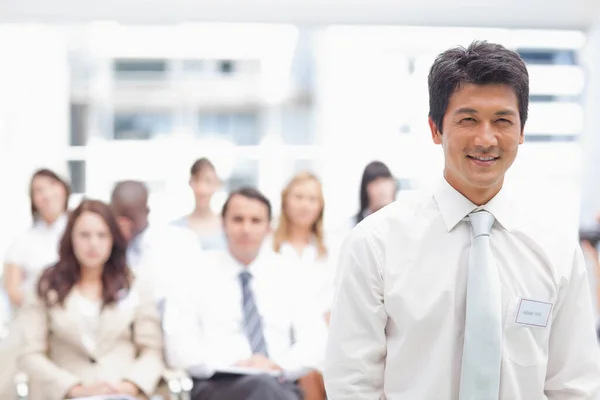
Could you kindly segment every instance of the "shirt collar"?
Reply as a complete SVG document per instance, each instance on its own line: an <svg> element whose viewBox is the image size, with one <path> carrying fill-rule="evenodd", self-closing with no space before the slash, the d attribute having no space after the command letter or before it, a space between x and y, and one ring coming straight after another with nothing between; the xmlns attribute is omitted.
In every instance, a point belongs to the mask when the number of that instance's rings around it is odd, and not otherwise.
<svg viewBox="0 0 600 400"><path fill-rule="evenodd" d="M264 260L266 256L266 252L263 248L261 250L255 259L250 264L246 266L241 263L236 259L233 256L227 249L225 252L225 262L228 264L230 272L236 276L238 276L241 272L245 270L249 272L254 276L259 273Z"/></svg>
<svg viewBox="0 0 600 400"><path fill-rule="evenodd" d="M41 218L37 218L34 223L35 228L51 232L61 232L66 226L68 218L67 214L63 212L53 223L49 224Z"/></svg>
<svg viewBox="0 0 600 400"><path fill-rule="evenodd" d="M441 213L448 232L449 232L462 220L473 211L482 209L490 212L495 218L495 219L505 230L510 231L512 227L511 217L512 213L510 209L511 208L506 189L504 187L486 204L481 206L477 206L465 197L453 187L443 178L434 191L434 197Z"/></svg>
<svg viewBox="0 0 600 400"><path fill-rule="evenodd" d="M307 258L314 259L318 258L318 255L316 238L313 234L310 241L300 254L297 251L289 241L285 241L281 243L280 254L285 255L292 255L298 259L302 259Z"/></svg>

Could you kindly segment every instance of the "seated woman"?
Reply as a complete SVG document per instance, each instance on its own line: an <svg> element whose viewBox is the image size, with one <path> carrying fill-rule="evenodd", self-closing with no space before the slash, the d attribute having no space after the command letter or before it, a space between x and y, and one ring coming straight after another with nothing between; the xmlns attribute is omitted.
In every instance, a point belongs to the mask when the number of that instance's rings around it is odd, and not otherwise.
<svg viewBox="0 0 600 400"><path fill-rule="evenodd" d="M337 260L337 251L340 245L330 239L326 239L324 229L324 200L322 187L318 177L308 172L300 172L292 178L281 194L281 210L279 223L274 231L272 244L273 250L291 261L300 263L305 275L310 281L309 286L315 290L306 296L315 296L321 312L327 323L329 323L329 314L333 293L333 284Z"/></svg>
<svg viewBox="0 0 600 400"><path fill-rule="evenodd" d="M58 260L58 244L63 234L67 220L67 209L70 193L70 189L68 183L51 170L41 169L34 173L31 179L29 189L33 224L24 232L17 235L8 248L5 255L4 265L3 284L11 304L11 308L15 310L21 306L25 292L33 288L42 270Z"/></svg>
<svg viewBox="0 0 600 400"><path fill-rule="evenodd" d="M84 200L72 213L60 244L59 261L53 266L45 270L38 282L36 294L26 301L21 311L23 348L19 362L20 369L28 375L31 382L31 398L51 400L98 395L123 394L144 398L153 394L164 369L162 350L162 334L159 319L152 294L135 282L126 264L126 245L115 218L106 204L93 200Z"/></svg>
<svg viewBox="0 0 600 400"><path fill-rule="evenodd" d="M309 280L308 285L310 292L306 294L306 298L315 300L319 307L318 311L328 324L333 293L337 247L325 239L323 223L325 205L321 183L316 176L308 172L302 172L294 176L282 192L280 220L273 237L273 250L291 261L300 263L305 276ZM316 371L307 375L300 380L300 385L305 394L305 400L321 400L326 398L322 375Z"/></svg>

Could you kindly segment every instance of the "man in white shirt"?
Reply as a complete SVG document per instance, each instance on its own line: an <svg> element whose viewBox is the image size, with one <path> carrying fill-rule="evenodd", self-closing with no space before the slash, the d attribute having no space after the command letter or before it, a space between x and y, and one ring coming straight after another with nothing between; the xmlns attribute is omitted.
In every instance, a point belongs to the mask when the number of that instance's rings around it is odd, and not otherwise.
<svg viewBox="0 0 600 400"><path fill-rule="evenodd" d="M529 94L528 71L519 56L499 45L476 41L468 49L454 48L439 55L429 73L430 112L429 123L434 143L442 146L445 159L444 178L434 192L396 202L364 220L347 238L340 259L324 373L329 398L337 400L376 400L455 399L468 400L515 399L587 400L600 398L600 354L595 336L588 280L581 251L574 237L553 229L547 218L532 219L536 207L525 199L512 200L503 185L505 173L512 164L523 141Z"/></svg>
<svg viewBox="0 0 600 400"><path fill-rule="evenodd" d="M177 294L167 300L164 327L168 362L174 367L186 369L194 379L193 400L274 400L301 399L302 395L295 381L321 365L325 347L326 327L316 308L306 300L306 289L300 282L305 282L296 266L262 245L270 231L271 205L263 195L254 189L245 188L232 193L223 208L222 214L224 231L228 242L228 252L216 251L206 257L205 266L178 283Z"/></svg>
<svg viewBox="0 0 600 400"><path fill-rule="evenodd" d="M149 192L146 186L143 182L131 180L116 183L111 195L111 208L116 215L121 231L128 243L127 259L128 265L137 276L150 282L154 289L160 307L169 290L176 290L176 283L180 281L182 276L199 267L203 264L201 248L194 234L189 230L168 224L160 226L151 226L148 222L148 217L150 210L148 203Z"/></svg>

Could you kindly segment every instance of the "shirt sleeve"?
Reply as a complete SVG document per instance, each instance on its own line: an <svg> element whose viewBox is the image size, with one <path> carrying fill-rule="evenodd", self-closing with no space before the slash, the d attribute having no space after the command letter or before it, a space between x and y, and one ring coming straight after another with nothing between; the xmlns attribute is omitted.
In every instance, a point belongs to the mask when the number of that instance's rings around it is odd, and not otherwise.
<svg viewBox="0 0 600 400"><path fill-rule="evenodd" d="M4 263L13 265L22 266L23 263L25 242L23 235L19 235L14 238L8 247L5 253L4 259Z"/></svg>
<svg viewBox="0 0 600 400"><path fill-rule="evenodd" d="M600 399L600 351L595 331L588 280L584 258L578 245L575 251L572 272L569 280L561 282L555 317L552 326L549 345L549 356L545 387L545 393L549 400Z"/></svg>
<svg viewBox="0 0 600 400"><path fill-rule="evenodd" d="M363 227L358 225L352 232L343 245L339 256L335 295L332 307L329 334L325 359L324 377L328 396L333 399L342 400L378 399L383 395L384 372L386 349L386 340L385 329L387 321L387 315L384 307L382 263Z"/></svg>
<svg viewBox="0 0 600 400"><path fill-rule="evenodd" d="M202 269L198 267L195 272L191 271L180 277L176 290L170 292L166 300L163 321L163 330L165 337L166 358L169 366L186 370L190 375L200 379L210 377L220 368L229 367L242 359L235 348L224 343L218 346L208 346L204 329L202 316L207 307L215 306L214 301L210 302L205 285L211 283L210 277L197 271Z"/></svg>

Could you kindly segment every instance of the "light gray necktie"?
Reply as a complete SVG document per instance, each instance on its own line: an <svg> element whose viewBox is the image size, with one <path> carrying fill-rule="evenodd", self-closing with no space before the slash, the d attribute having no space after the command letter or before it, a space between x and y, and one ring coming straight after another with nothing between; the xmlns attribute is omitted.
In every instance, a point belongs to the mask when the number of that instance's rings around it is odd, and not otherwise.
<svg viewBox="0 0 600 400"><path fill-rule="evenodd" d="M469 214L469 219L474 238L472 240L469 261L464 345L462 361L460 388L460 400L497 400L499 395L502 348L502 326L501 289L498 269L491 252L490 239L491 229L495 219L493 215L486 211L479 211Z"/></svg>
<svg viewBox="0 0 600 400"><path fill-rule="evenodd" d="M258 311L249 282L252 277L249 271L244 271L239 274L243 297L242 300L244 329L252 350L253 354L261 354L268 357L268 353L262 324L262 319Z"/></svg>

